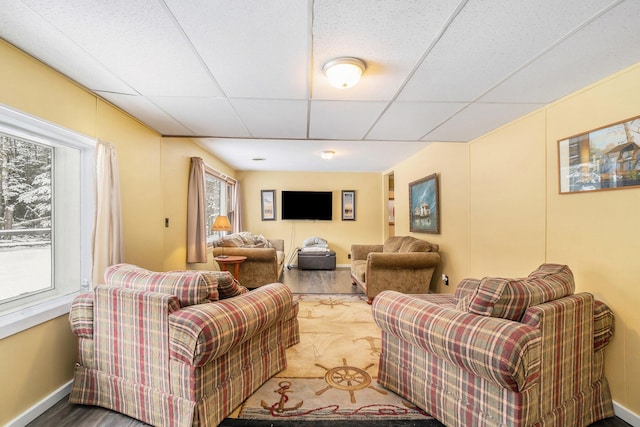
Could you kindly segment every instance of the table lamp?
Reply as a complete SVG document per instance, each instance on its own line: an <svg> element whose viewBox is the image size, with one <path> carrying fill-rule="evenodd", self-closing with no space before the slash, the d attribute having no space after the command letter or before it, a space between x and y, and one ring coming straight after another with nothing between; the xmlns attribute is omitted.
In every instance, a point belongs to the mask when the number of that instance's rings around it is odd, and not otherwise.
<svg viewBox="0 0 640 427"><path fill-rule="evenodd" d="M232 227L228 218L226 215L218 215L212 225L211 230L214 231L232 231ZM222 254L218 257L223 258L228 257L224 255L224 246L220 246L222 247Z"/></svg>

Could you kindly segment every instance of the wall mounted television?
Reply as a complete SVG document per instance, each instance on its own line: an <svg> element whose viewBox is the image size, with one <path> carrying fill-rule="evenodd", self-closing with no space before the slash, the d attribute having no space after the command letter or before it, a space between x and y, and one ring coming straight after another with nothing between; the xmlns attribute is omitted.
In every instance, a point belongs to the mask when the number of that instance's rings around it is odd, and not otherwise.
<svg viewBox="0 0 640 427"><path fill-rule="evenodd" d="M332 220L332 214L333 208L331 191L282 191L281 198L281 214L282 220Z"/></svg>

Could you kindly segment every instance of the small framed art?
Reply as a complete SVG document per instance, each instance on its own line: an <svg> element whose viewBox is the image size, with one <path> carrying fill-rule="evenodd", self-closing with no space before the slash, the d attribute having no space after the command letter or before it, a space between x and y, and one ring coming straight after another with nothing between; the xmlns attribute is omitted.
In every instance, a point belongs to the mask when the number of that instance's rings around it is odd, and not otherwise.
<svg viewBox="0 0 640 427"><path fill-rule="evenodd" d="M262 220L265 221L272 220L276 220L275 194L275 190L261 190L261 206Z"/></svg>
<svg viewBox="0 0 640 427"><path fill-rule="evenodd" d="M356 211L355 190L342 190L342 220L345 221L350 220L355 222L356 216Z"/></svg>

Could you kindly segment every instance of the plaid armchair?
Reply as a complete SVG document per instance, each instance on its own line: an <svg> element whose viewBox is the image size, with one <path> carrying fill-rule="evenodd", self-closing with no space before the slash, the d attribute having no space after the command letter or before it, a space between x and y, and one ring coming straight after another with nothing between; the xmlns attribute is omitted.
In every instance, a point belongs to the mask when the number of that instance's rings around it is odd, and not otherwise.
<svg viewBox="0 0 640 427"><path fill-rule="evenodd" d="M614 332L613 314L606 305L587 293L574 294L574 280L570 269L564 265L544 264L524 279L485 278L481 280L467 279L461 282L454 295L406 295L393 291L382 292L373 302L373 315L382 332L382 348L378 377L379 383L415 404L448 426L584 426L614 415L610 390L604 374L604 349Z"/></svg>
<svg viewBox="0 0 640 427"><path fill-rule="evenodd" d="M281 283L269 284L251 292L239 285L228 272L191 271L155 273L125 263L107 268L105 275L106 285L95 286L94 292L80 295L74 300L69 314L72 331L78 336L78 357L70 399L71 403L103 406L156 426L216 426L266 380L286 367L285 348L299 342L297 306L289 289Z"/></svg>

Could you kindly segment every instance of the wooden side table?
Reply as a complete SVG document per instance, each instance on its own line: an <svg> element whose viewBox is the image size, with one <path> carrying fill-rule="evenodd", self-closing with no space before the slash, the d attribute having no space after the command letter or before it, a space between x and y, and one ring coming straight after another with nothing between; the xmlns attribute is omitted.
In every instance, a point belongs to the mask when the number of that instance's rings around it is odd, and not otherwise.
<svg viewBox="0 0 640 427"><path fill-rule="evenodd" d="M220 256L214 257L214 259L220 266L223 271L229 271L229 266L233 265L234 269L233 274L236 280L239 280L239 267L242 262L246 261L247 257L245 256L237 256L233 255L225 256L224 255Z"/></svg>

